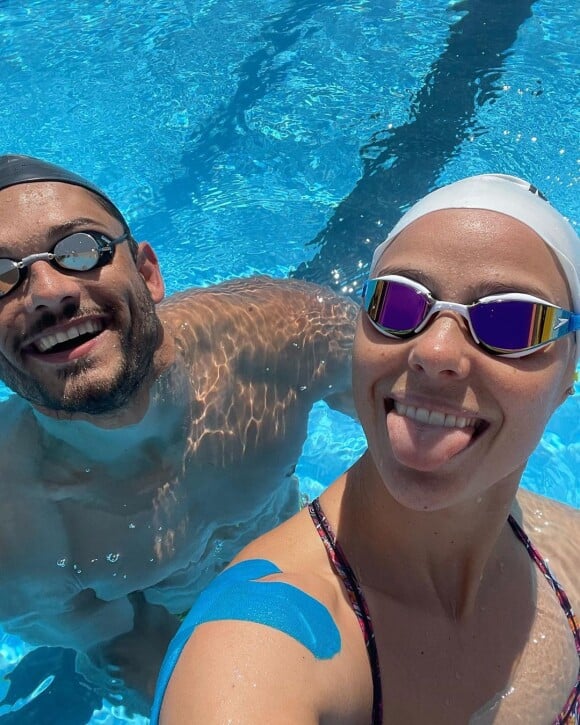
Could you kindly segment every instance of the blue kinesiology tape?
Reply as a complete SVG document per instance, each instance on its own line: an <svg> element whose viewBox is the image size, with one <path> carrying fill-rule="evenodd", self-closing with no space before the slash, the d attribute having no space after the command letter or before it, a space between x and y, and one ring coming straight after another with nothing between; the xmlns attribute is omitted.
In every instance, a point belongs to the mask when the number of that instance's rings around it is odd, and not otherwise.
<svg viewBox="0 0 580 725"><path fill-rule="evenodd" d="M282 582L261 582L256 580L274 574L281 573L280 569L268 560L255 559L241 562L222 572L199 597L171 642L160 671L151 716L151 725L157 725L163 698L167 685L183 649L196 627L206 622L229 620L246 621L270 627L286 634L302 644L318 659L330 659L340 651L341 643L340 633L328 609L318 601L295 586Z"/></svg>

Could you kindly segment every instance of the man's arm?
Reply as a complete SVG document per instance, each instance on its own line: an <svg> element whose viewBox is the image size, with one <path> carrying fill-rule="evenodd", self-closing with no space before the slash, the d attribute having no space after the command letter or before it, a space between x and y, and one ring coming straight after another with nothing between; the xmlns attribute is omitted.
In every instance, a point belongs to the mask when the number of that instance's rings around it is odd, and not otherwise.
<svg viewBox="0 0 580 725"><path fill-rule="evenodd" d="M149 713L157 678L162 661L170 641L178 629L180 622L179 618L167 611L164 607L148 603L141 592L135 592L126 598L133 611L133 624L130 630L96 646L86 653L91 666L100 672L100 679L105 681L104 690L115 679L134 692L131 700L135 709L143 714Z"/></svg>

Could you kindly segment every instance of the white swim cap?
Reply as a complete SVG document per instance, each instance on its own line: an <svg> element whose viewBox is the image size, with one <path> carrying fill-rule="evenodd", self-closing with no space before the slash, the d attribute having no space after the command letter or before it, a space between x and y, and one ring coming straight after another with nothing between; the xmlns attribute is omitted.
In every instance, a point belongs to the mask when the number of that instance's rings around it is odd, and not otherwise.
<svg viewBox="0 0 580 725"><path fill-rule="evenodd" d="M573 302L573 312L580 313L580 239L572 226L541 194L533 185L517 177L499 174L486 174L466 178L436 190L421 199L406 212L382 243L375 250L371 265L371 275L384 251L400 232L417 219L431 212L448 209L477 209L495 211L511 217L528 226L540 236L556 255L568 282ZM577 358L580 353L580 332L576 332Z"/></svg>

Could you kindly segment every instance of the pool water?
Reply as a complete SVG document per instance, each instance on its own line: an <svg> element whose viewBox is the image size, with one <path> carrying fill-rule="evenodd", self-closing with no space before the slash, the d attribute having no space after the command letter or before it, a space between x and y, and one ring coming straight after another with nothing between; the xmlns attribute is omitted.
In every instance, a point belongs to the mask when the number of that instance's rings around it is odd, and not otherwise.
<svg viewBox="0 0 580 725"><path fill-rule="evenodd" d="M4 0L0 5L0 75L4 97L0 110L0 152L35 154L73 169L103 187L125 213L137 238L153 242L164 268L168 292L256 273L311 278L356 293L373 248L406 207L428 190L468 174L497 171L526 177L576 224L579 167L578 6L549 0L464 0L460 2L403 0L149 0L78 0L48 3L37 0ZM36 650L19 664L28 649L14 637L0 637L0 715L5 723L120 723L126 718L120 705L95 701L75 673L67 650ZM580 508L580 394L565 403L552 420L524 475L524 486ZM308 438L298 469L303 492L314 496L361 453L365 445L357 423L318 404L312 412ZM0 386L0 399L10 394Z"/></svg>

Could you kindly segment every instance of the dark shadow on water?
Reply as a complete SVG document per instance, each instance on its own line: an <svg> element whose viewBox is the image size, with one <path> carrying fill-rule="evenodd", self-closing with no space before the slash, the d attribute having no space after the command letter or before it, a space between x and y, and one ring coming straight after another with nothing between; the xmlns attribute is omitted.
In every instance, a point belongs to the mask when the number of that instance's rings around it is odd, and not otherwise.
<svg viewBox="0 0 580 725"><path fill-rule="evenodd" d="M440 173L468 135L485 133L483 128L476 128L478 108L494 101L498 94L504 65L522 23L532 15L531 8L536 0L465 0L454 5L453 10L465 13L451 28L445 50L432 66L421 89L412 101L408 122L396 128L375 134L360 150L363 172L352 192L339 204L325 228L308 244L317 248L314 259L299 266L293 276L336 286L351 282L364 276L374 249L396 222L403 211L433 188Z"/></svg>
<svg viewBox="0 0 580 725"><path fill-rule="evenodd" d="M432 189L445 166L469 135L482 135L486 130L477 126L477 111L482 105L493 102L500 91L500 79L520 27L532 14L531 7L537 0L463 0L453 5L453 13L462 15L450 28L444 51L433 63L420 90L411 102L408 121L399 127L378 132L360 148L363 175L352 191L336 208L326 227L306 245L315 247L314 259L299 266L292 276L337 286L363 277L373 249L406 208ZM285 10L270 17L256 38L260 47L242 61L234 74L240 80L232 97L200 125L188 141L181 160L184 172L160 190L171 209L190 205L192 196L201 194L200 185L211 178L213 164L220 153L226 152L247 132L246 113L270 91L284 83L290 63L281 60L281 54L289 50L316 27L309 21L315 12L330 5L329 0L293 0Z"/></svg>
<svg viewBox="0 0 580 725"><path fill-rule="evenodd" d="M261 46L241 62L233 74L240 80L233 96L197 129L187 143L187 149L182 156L181 163L184 168L184 174L166 185L162 191L170 208L188 205L192 194L198 195L200 182L210 178L212 166L217 156L231 147L239 137L247 133L246 113L273 88L283 85L290 62L280 62L280 55L289 50L311 30L306 23L316 11L334 3L327 0L294 0L281 12L271 16L255 39Z"/></svg>

